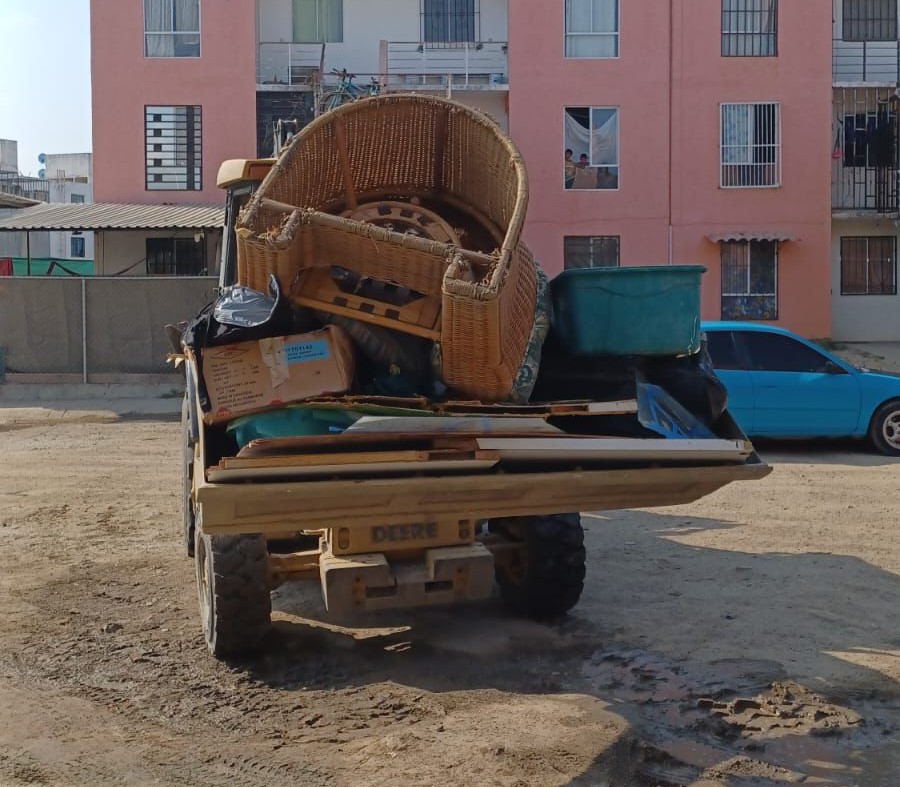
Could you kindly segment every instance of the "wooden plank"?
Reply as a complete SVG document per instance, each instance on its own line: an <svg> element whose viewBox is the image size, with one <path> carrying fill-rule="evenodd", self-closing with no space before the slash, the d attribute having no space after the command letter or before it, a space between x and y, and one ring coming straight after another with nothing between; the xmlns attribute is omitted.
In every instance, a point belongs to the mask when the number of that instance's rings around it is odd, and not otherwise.
<svg viewBox="0 0 900 787"><path fill-rule="evenodd" d="M632 461L643 462L666 461L687 461L700 462L709 461L742 462L749 456L753 448L748 442L717 439L617 438L551 437L536 437L528 438L492 436L477 438L479 448L500 451L501 462L565 462L575 464L586 461Z"/></svg>
<svg viewBox="0 0 900 787"><path fill-rule="evenodd" d="M519 405L509 404L485 404L478 402L447 402L433 405L434 410L451 414L464 414L469 413L506 415L511 416L529 416L542 415L547 416L580 415L624 415L637 413L637 402L633 399L597 402L589 401L581 401L523 404Z"/></svg>
<svg viewBox="0 0 900 787"><path fill-rule="evenodd" d="M218 466L222 469L236 469L266 467L309 467L327 465L332 466L345 464L403 462L424 462L429 460L429 451L399 450L395 451L374 451L342 453L295 454L253 457L225 457Z"/></svg>
<svg viewBox="0 0 900 787"><path fill-rule="evenodd" d="M391 433L440 435L456 433L488 435L498 433L505 434L529 432L541 434L563 434L562 430L548 423L542 417L522 418L510 418L498 415L467 414L462 416L445 415L420 417L372 416L364 416L347 428L344 434L352 435L361 433L378 434L387 434Z"/></svg>
<svg viewBox="0 0 900 787"><path fill-rule="evenodd" d="M288 477L305 478L359 474L364 474L372 481L372 476L394 474L410 474L426 472L470 472L490 469L499 462L499 457L494 453L487 451L479 451L467 455L461 454L459 458L440 458L423 461L406 461L375 463L367 461L351 464L341 464L314 466L270 466L229 469L210 468L207 475L210 482L220 483ZM333 524L337 519L330 517L329 521ZM298 510L295 515L301 515L303 510ZM258 485L264 489L268 484ZM295 519L293 529L297 530Z"/></svg>
<svg viewBox="0 0 900 787"><path fill-rule="evenodd" d="M347 527L416 523L446 517L483 518L578 511L590 511L688 504L734 481L763 479L772 469L760 461L743 464L591 470L563 469L516 473L470 473L394 478L300 480L276 483L231 485L200 482L196 493L202 509L204 531L212 533L295 532L300 519L306 528L331 527L337 522Z"/></svg>

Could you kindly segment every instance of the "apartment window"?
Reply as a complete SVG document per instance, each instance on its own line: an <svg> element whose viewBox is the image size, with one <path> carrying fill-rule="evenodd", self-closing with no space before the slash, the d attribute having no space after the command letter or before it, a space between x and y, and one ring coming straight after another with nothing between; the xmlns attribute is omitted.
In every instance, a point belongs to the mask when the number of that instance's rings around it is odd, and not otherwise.
<svg viewBox="0 0 900 787"><path fill-rule="evenodd" d="M721 242L721 311L723 319L750 320L777 320L777 242L764 240Z"/></svg>
<svg viewBox="0 0 900 787"><path fill-rule="evenodd" d="M780 112L778 103L761 103L757 104L720 104L720 185L724 188L776 187L780 185Z"/></svg>
<svg viewBox="0 0 900 787"><path fill-rule="evenodd" d="M73 234L70 238L70 257L75 258L85 258L85 237Z"/></svg>
<svg viewBox="0 0 900 787"><path fill-rule="evenodd" d="M422 16L422 40L427 43L459 43L476 42L478 11L476 0L422 0L421 10Z"/></svg>
<svg viewBox="0 0 900 787"><path fill-rule="evenodd" d="M571 107L564 110L564 185L565 189L615 190L619 187L618 109L607 107Z"/></svg>
<svg viewBox="0 0 900 787"><path fill-rule="evenodd" d="M193 191L202 189L202 127L200 106L146 106L145 111L145 169L147 190L182 190Z"/></svg>
<svg viewBox="0 0 900 787"><path fill-rule="evenodd" d="M603 267L618 267L620 263L620 236L564 236L564 269L577 269Z"/></svg>
<svg viewBox="0 0 900 787"><path fill-rule="evenodd" d="M616 58L619 54L619 0L566 0L565 9L565 55L569 58Z"/></svg>
<svg viewBox="0 0 900 787"><path fill-rule="evenodd" d="M896 114L886 108L868 113L860 113L844 116L843 123L844 142L843 155L843 167L856 167L875 168L884 167L895 168L897 146L896 142L897 124Z"/></svg>
<svg viewBox="0 0 900 787"><path fill-rule="evenodd" d="M842 37L844 41L896 41L898 36L897 17L897 0L843 0Z"/></svg>
<svg viewBox="0 0 900 787"><path fill-rule="evenodd" d="M82 204L86 201L84 195L78 194L70 194L70 203L75 204Z"/></svg>
<svg viewBox="0 0 900 787"><path fill-rule="evenodd" d="M145 57L200 57L200 17L199 0L144 0L144 41Z"/></svg>
<svg viewBox="0 0 900 787"><path fill-rule="evenodd" d="M206 274L205 251L205 241L201 236L183 238L146 238L146 269L148 275L163 275L194 276Z"/></svg>
<svg viewBox="0 0 900 787"><path fill-rule="evenodd" d="M722 56L740 56L769 57L777 55L777 0L722 0L722 31L721 52Z"/></svg>
<svg viewBox="0 0 900 787"><path fill-rule="evenodd" d="M892 236L880 237L841 237L841 295L896 295L896 238Z"/></svg>
<svg viewBox="0 0 900 787"><path fill-rule="evenodd" d="M293 38L295 43L343 43L343 0L293 0Z"/></svg>

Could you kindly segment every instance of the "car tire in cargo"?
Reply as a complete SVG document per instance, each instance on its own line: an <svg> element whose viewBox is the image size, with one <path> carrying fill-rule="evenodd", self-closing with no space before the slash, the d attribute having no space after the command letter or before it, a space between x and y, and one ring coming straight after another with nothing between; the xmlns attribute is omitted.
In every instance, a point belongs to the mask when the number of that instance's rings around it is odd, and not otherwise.
<svg viewBox="0 0 900 787"><path fill-rule="evenodd" d="M271 606L268 553L265 538L260 535L234 536L213 536L203 533L202 527L196 531L195 561L201 621L207 646L212 655L220 658L248 654L257 649L271 625Z"/></svg>
<svg viewBox="0 0 900 787"><path fill-rule="evenodd" d="M489 531L521 546L520 550L509 550L504 558L497 561L496 576L502 599L510 611L538 620L553 619L566 613L578 603L584 586L586 555L584 545L584 533L578 513L565 513L550 515L491 519L489 523Z"/></svg>
<svg viewBox="0 0 900 787"><path fill-rule="evenodd" d="M881 405L873 416L869 430L870 439L876 450L885 455L892 456L900 456L900 400L891 400Z"/></svg>

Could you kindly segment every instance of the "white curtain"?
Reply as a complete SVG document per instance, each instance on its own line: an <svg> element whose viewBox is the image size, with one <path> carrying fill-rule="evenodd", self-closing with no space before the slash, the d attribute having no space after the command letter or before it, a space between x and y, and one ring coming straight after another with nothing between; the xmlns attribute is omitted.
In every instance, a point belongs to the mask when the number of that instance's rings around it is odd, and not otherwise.
<svg viewBox="0 0 900 787"><path fill-rule="evenodd" d="M616 109L591 109L591 149L589 157L592 166L618 166L618 114Z"/></svg>
<svg viewBox="0 0 900 787"><path fill-rule="evenodd" d="M297 43L311 43L315 42L328 43L343 41L343 0L293 0L293 40Z"/></svg>
<svg viewBox="0 0 900 787"><path fill-rule="evenodd" d="M721 151L722 150L722 163L750 163L751 141L751 130L750 117L751 105L722 105Z"/></svg>
<svg viewBox="0 0 900 787"><path fill-rule="evenodd" d="M170 57L174 55L174 41L172 36L164 34L172 30L172 0L144 0L145 42L145 55L149 57Z"/></svg>
<svg viewBox="0 0 900 787"><path fill-rule="evenodd" d="M199 0L174 0L175 4L175 10L174 19L176 31L189 32L199 32Z"/></svg>
<svg viewBox="0 0 900 787"><path fill-rule="evenodd" d="M590 130L568 112L565 112L565 147L573 151L573 160L577 162L581 154L587 154L590 158L591 137Z"/></svg>
<svg viewBox="0 0 900 787"><path fill-rule="evenodd" d="M618 0L566 0L566 57L615 57L618 53Z"/></svg>

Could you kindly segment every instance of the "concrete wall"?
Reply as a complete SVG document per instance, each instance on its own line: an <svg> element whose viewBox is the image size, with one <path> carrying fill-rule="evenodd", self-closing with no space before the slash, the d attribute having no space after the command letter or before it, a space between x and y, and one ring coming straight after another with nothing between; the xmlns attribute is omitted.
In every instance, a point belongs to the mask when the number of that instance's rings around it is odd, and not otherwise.
<svg viewBox="0 0 900 787"><path fill-rule="evenodd" d="M841 295L841 236L898 236L898 228L892 219L837 220L833 222L831 242L831 272L832 338L844 341L896 341L900 335L900 295Z"/></svg>
<svg viewBox="0 0 900 787"><path fill-rule="evenodd" d="M525 238L548 273L555 274L563 268L564 235L620 235L622 262L626 265L668 262L670 225L673 263L699 263L707 266L703 289L703 313L706 318L720 317L720 248L706 238L711 233L740 231L782 232L800 239L779 249L779 323L809 336L829 335L830 309L828 270L830 226L831 76L831 18L822 0L793 0L779 4L778 57L721 57L721 4L703 0L630 0L621 2L619 58L607 59L566 59L564 4L535 0L510 2L510 130L527 163L531 191ZM779 188L719 188L720 103L779 102L781 107L782 175ZM620 179L618 191L565 191L563 181L564 122L565 107L618 107Z"/></svg>
<svg viewBox="0 0 900 787"><path fill-rule="evenodd" d="M165 359L170 350L163 325L190 319L213 298L217 281L212 278L154 278L126 278L4 278L0 279L0 346L6 350L5 371L36 374L80 374L83 369L85 343L87 350L88 383L92 375L165 373L171 369ZM86 344L82 337L82 324L86 326Z"/></svg>

